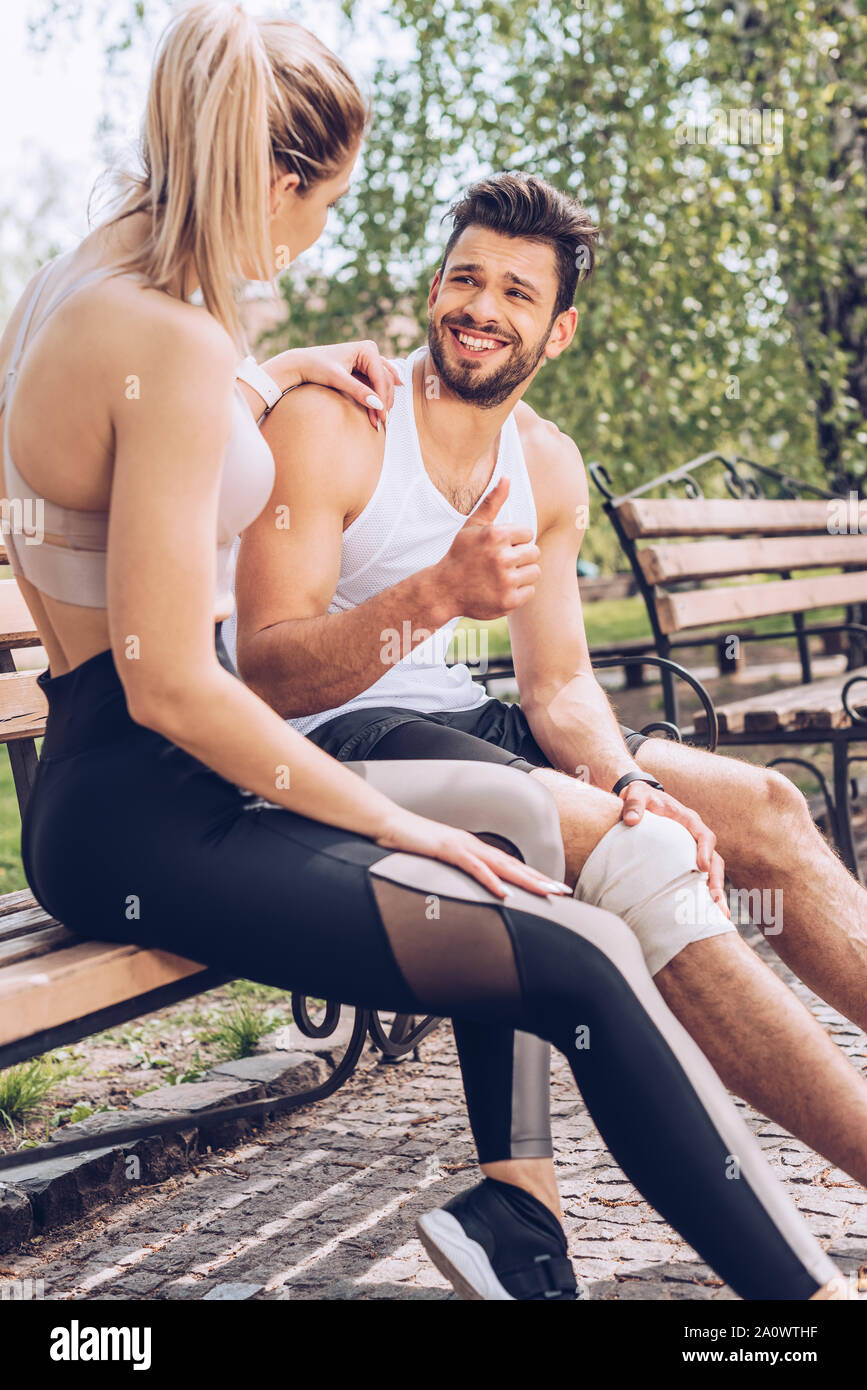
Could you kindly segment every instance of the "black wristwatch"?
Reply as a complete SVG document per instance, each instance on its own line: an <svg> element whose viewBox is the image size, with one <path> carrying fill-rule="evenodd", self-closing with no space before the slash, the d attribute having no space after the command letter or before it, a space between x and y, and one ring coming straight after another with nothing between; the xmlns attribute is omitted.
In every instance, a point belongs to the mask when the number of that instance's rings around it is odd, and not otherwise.
<svg viewBox="0 0 867 1390"><path fill-rule="evenodd" d="M641 781L646 783L656 789L664 791L662 785L654 778L651 775L639 772L628 772L621 777L614 785L612 789L612 794L619 796L626 786L634 782Z"/></svg>

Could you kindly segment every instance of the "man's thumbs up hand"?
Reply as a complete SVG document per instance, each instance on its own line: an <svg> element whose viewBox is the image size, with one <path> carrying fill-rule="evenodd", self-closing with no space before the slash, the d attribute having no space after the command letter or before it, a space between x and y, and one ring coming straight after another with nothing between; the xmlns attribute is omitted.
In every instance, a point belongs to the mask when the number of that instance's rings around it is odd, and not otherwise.
<svg viewBox="0 0 867 1390"><path fill-rule="evenodd" d="M502 476L493 489L480 502L464 523L464 527L485 525L493 523L509 495L510 487L510 480Z"/></svg>
<svg viewBox="0 0 867 1390"><path fill-rule="evenodd" d="M533 533L530 527L504 523L497 524L496 519L509 494L510 481L502 477L470 515L455 538L449 551L434 569L437 584L453 613L481 620L492 619L506 615L529 600L541 573L539 565L540 551L533 541Z"/></svg>

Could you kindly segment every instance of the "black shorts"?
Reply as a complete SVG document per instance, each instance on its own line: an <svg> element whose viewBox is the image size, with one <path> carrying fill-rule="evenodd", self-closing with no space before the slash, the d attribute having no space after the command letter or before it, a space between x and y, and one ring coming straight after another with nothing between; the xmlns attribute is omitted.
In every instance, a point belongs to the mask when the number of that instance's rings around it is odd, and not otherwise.
<svg viewBox="0 0 867 1390"><path fill-rule="evenodd" d="M393 707L379 707L351 710L314 728L307 737L342 762L374 759L448 759L499 762L527 771L552 766L532 734L528 721L520 706L493 698L471 709L441 713L429 713ZM646 739L643 735L621 725L621 732L632 757Z"/></svg>

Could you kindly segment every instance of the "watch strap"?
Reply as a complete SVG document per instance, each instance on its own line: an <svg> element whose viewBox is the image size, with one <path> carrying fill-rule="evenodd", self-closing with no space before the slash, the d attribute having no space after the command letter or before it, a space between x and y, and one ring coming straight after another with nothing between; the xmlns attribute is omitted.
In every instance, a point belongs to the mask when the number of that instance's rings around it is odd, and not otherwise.
<svg viewBox="0 0 867 1390"><path fill-rule="evenodd" d="M614 785L612 789L612 794L619 796L622 791L630 784L634 782L639 781L646 783L656 789L663 791L664 789L659 781L652 777L651 775L639 772L628 772L621 777Z"/></svg>
<svg viewBox="0 0 867 1390"><path fill-rule="evenodd" d="M241 361L236 370L236 378L242 380L260 395L266 403L266 410L270 410L282 397L283 391L268 373L258 364L253 356L249 355Z"/></svg>

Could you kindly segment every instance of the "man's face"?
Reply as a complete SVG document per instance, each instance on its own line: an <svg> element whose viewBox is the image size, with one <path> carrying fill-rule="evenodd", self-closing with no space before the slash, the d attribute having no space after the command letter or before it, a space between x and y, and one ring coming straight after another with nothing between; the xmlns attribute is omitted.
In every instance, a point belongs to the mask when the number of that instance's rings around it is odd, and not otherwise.
<svg viewBox="0 0 867 1390"><path fill-rule="evenodd" d="M479 226L468 226L460 236L449 255L441 280L437 274L430 295L428 345L436 370L447 388L462 400L483 408L496 408L533 375L545 355L557 356L573 335L575 310L569 310L552 321L558 286L555 250L550 245L506 236Z"/></svg>

